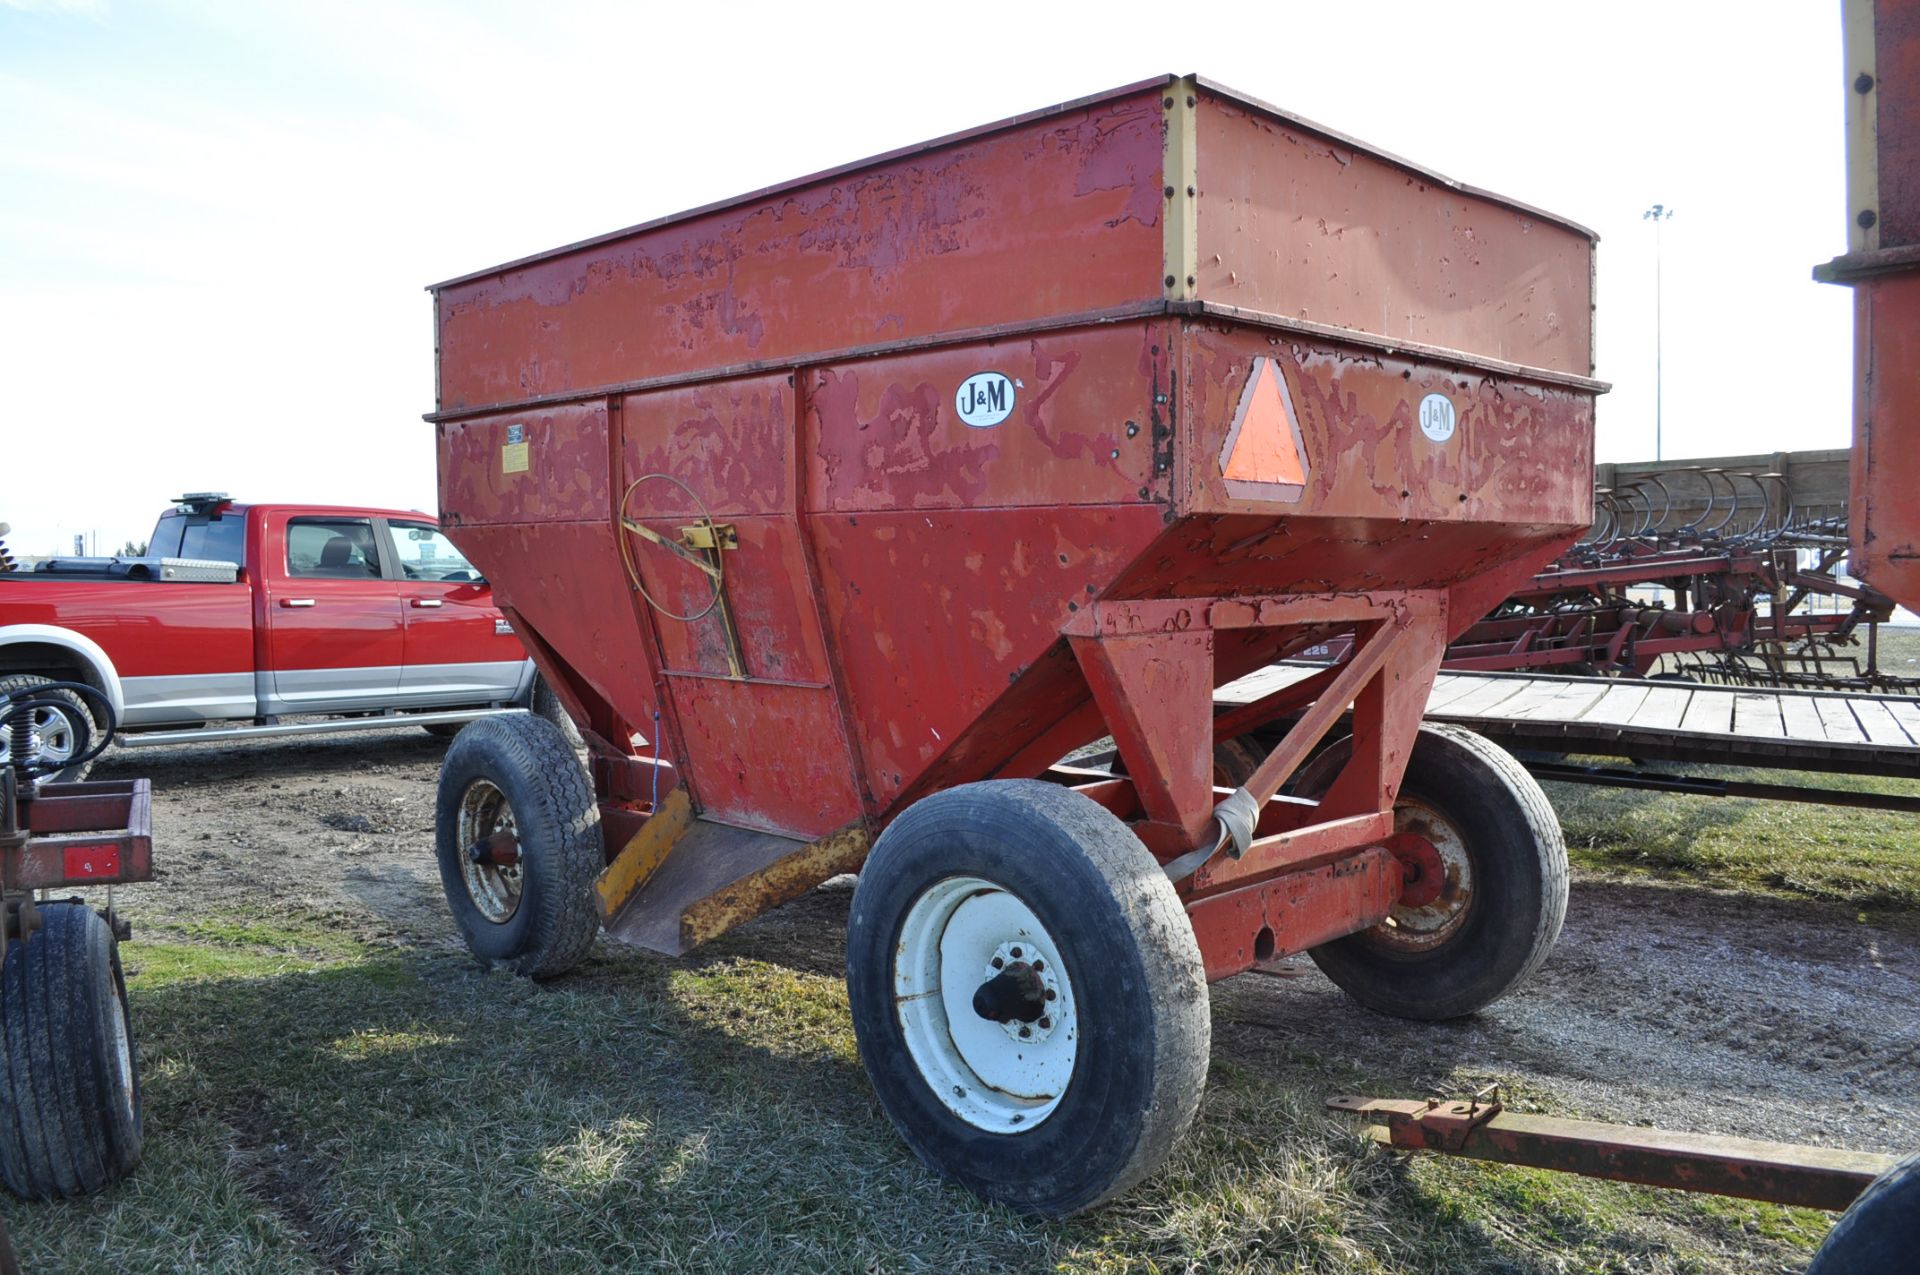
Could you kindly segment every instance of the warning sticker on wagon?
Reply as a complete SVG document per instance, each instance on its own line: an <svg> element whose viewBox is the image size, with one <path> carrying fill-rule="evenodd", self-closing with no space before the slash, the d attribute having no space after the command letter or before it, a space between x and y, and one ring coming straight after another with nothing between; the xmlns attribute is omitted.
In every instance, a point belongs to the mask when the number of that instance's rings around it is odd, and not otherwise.
<svg viewBox="0 0 1920 1275"><path fill-rule="evenodd" d="M1285 379L1278 363L1269 356L1255 358L1220 455L1221 472L1229 495L1241 499L1294 502L1304 494L1308 471L1305 450Z"/></svg>
<svg viewBox="0 0 1920 1275"><path fill-rule="evenodd" d="M522 422L508 425L506 439L501 452L501 473L506 474L526 472L529 467L529 446L525 439L525 427Z"/></svg>

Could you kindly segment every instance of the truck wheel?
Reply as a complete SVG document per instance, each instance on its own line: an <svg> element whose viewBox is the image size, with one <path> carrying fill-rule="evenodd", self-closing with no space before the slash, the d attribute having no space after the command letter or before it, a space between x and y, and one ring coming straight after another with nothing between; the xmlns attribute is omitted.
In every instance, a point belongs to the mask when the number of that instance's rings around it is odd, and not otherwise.
<svg viewBox="0 0 1920 1275"><path fill-rule="evenodd" d="M51 1199L93 1192L124 1177L139 1159L142 1136L141 1100L116 939L105 921L82 903L72 902L41 906L42 927L24 942L10 942L0 976L0 1094L5 1098L0 1120L0 1175L13 1193L29 1200Z"/></svg>
<svg viewBox="0 0 1920 1275"><path fill-rule="evenodd" d="M71 722L54 709L43 709L36 713L43 755L48 762L56 762L75 754L79 742ZM84 698L70 691L61 690L50 693L50 697L73 706L73 711L82 716L87 724L90 743L98 741L99 723ZM41 686L51 685L54 679L34 674L17 674L0 678L0 695ZM93 760L43 775L47 782L80 782L91 771ZM10 764L10 743L0 730L0 765Z"/></svg>
<svg viewBox="0 0 1920 1275"><path fill-rule="evenodd" d="M436 852L446 895L455 921L470 950L483 963L533 977L553 977L573 967L587 953L599 926L591 888L605 861L593 787L575 755L551 723L531 715L513 714L479 719L466 725L446 752L439 781L436 818Z"/></svg>
<svg viewBox="0 0 1920 1275"><path fill-rule="evenodd" d="M1916 1251L1920 1249L1920 1152L1906 1157L1873 1181L1845 1212L1818 1251L1806 1275L1909 1275L1913 1271Z"/></svg>
<svg viewBox="0 0 1920 1275"><path fill-rule="evenodd" d="M1453 726L1423 725L1415 742L1395 809L1395 833L1411 837L1433 863L1439 887L1416 906L1404 903L1378 926L1311 949L1311 957L1328 977L1369 1009L1402 1018L1436 1021L1470 1014L1493 1002L1531 974L1547 958L1561 929L1568 897L1568 864L1559 822L1538 783L1508 753L1477 734ZM1296 790L1307 797L1323 793L1352 751L1350 739L1327 750L1303 772Z"/></svg>
<svg viewBox="0 0 1920 1275"><path fill-rule="evenodd" d="M1204 970L1195 938L1175 892L1154 859L1120 820L1080 794L1047 783L1021 780L968 784L922 799L899 817L879 839L860 876L849 925L847 966L851 1011L862 1059L884 1109L919 1159L986 1199L1055 1217L1091 1208L1134 1185L1161 1165L1192 1120L1205 1082L1211 1033Z"/></svg>

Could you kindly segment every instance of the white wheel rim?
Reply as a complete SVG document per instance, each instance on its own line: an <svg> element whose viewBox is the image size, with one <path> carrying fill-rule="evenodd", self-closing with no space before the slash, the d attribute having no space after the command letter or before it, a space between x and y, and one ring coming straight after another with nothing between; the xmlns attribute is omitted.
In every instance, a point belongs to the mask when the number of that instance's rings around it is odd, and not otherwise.
<svg viewBox="0 0 1920 1275"><path fill-rule="evenodd" d="M1011 1135L1033 1129L1053 1114L1070 1085L1077 1057L1078 1023L1073 987L1056 942L1024 901L1000 886L978 877L955 877L938 882L920 895L908 910L894 957L894 983L897 1011L907 1049L924 1082L949 1111L975 1128ZM1039 1019L996 1021L975 1012L974 997L981 986L1017 962L1024 962L1044 993Z"/></svg>
<svg viewBox="0 0 1920 1275"><path fill-rule="evenodd" d="M504 793L488 780L475 779L462 794L457 823L457 852L461 855L462 875L469 897L483 917L491 923L501 924L511 919L520 905L524 877L520 863L506 866L474 861L469 852L474 845L502 831L517 835L516 817Z"/></svg>

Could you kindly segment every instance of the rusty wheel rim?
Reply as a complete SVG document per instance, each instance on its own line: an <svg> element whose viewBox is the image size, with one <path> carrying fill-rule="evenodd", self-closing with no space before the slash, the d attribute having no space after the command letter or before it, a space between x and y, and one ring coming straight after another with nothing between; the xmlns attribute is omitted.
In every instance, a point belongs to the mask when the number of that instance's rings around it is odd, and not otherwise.
<svg viewBox="0 0 1920 1275"><path fill-rule="evenodd" d="M462 795L459 811L457 844L462 860L463 881L471 902L484 918L494 924L504 924L516 914L522 898L523 870L519 863L509 866L474 861L468 849L502 831L518 837L514 813L503 791L486 779L475 779Z"/></svg>
<svg viewBox="0 0 1920 1275"><path fill-rule="evenodd" d="M1419 907L1398 906L1384 921L1367 932L1369 940L1390 949L1411 953L1431 951L1452 939L1463 927L1474 904L1474 868L1466 843L1458 828L1433 806L1403 794L1395 806L1395 832L1422 836L1432 844L1443 865L1444 880L1437 898Z"/></svg>

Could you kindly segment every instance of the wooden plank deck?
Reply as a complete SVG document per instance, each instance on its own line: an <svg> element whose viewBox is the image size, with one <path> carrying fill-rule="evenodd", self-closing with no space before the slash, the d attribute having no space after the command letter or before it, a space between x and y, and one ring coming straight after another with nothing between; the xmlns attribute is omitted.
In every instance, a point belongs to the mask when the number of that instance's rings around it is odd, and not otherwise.
<svg viewBox="0 0 1920 1275"><path fill-rule="evenodd" d="M1512 748L1557 752L1920 778L1920 701L1896 696L1703 685L1677 682L1448 671L1437 677L1426 718L1468 726ZM1281 663L1215 692L1221 705L1244 703L1315 672L1317 665Z"/></svg>

